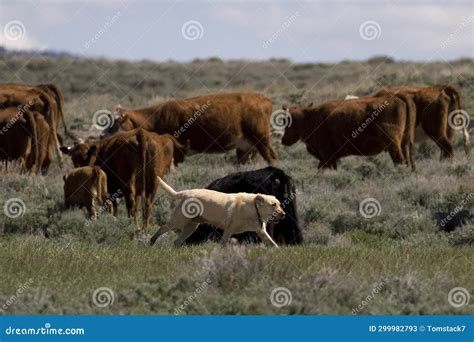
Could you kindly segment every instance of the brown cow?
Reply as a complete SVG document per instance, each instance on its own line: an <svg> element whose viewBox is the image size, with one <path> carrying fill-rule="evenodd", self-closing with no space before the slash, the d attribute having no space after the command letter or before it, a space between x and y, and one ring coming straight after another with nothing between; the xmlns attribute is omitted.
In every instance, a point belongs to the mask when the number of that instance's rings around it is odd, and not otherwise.
<svg viewBox="0 0 474 342"><path fill-rule="evenodd" d="M156 176L164 176L173 165L173 161L178 162L182 160L182 155L186 152L185 147L170 135L159 135L139 129L118 134L98 141L87 141L83 143L76 144L72 147L60 147L64 153L70 155L75 167L96 165L101 167L107 175L108 181L108 188L111 194L119 194L125 196L128 216L133 217L137 233L140 229L138 222L138 210L141 196L145 207L143 219L143 228L147 229L151 216L152 205L157 191L158 183ZM113 200L114 214L116 214L117 203Z"/></svg>
<svg viewBox="0 0 474 342"><path fill-rule="evenodd" d="M85 167L73 168L68 174L63 176L64 184L64 195L66 208L69 208L73 206L86 207L88 214L90 218L95 218L97 214L95 207L95 202L106 208L108 212L112 213L111 203L108 198L107 189L107 177L104 171L97 166L83 166Z"/></svg>
<svg viewBox="0 0 474 342"><path fill-rule="evenodd" d="M11 107L4 109L0 109L0 159L5 161L7 167L8 161L19 160L22 171L27 171L38 172L40 167L38 163L39 151L38 153L37 131L36 122L33 113L21 106L17 107Z"/></svg>
<svg viewBox="0 0 474 342"><path fill-rule="evenodd" d="M406 94L412 96L416 106L417 117L416 122L417 126L420 125L426 135L432 139L438 146L441 150L441 158L451 158L454 156L452 143L455 131L448 122L449 118L449 114L455 110L461 110L461 97L457 89L449 85L437 85L428 87L403 87L383 88L367 96L384 96L388 94ZM462 128L464 147L466 155L469 154L469 134L466 126ZM420 140L424 137L418 129L416 135L416 140Z"/></svg>
<svg viewBox="0 0 474 342"><path fill-rule="evenodd" d="M28 109L39 112L43 114L50 128L50 138L51 142L56 148L56 153L58 157L59 164L62 165L63 161L63 157L59 147L61 138L56 131L59 124L59 119L62 114L62 103L57 102L56 97L62 96L55 94L60 91L52 85L43 85L37 86L22 84L4 84L0 86L0 106L6 107L19 105L28 106Z"/></svg>
<svg viewBox="0 0 474 342"><path fill-rule="evenodd" d="M412 155L415 117L413 111L408 110L406 102L395 96L375 97L365 99L345 100L339 100L310 106L303 108L293 107L288 110L292 122L285 130L282 143L287 146L292 145L301 139L306 145L308 152L320 160L318 168L330 168L337 169L337 160L348 155L362 155L367 156L374 155L386 150L388 151L395 165L404 163L410 164L413 171L415 167Z"/></svg>
<svg viewBox="0 0 474 342"><path fill-rule="evenodd" d="M140 127L161 134L172 134L182 143L190 140L190 149L189 154L198 153L222 153L235 148L237 152L237 158L240 163L245 163L256 150L270 164L274 164L276 157L276 153L270 143L270 119L272 111L272 101L260 93L229 93L195 97L183 100L172 100L148 108L133 110L118 108L114 124L103 132L104 136L120 131L125 131Z"/></svg>

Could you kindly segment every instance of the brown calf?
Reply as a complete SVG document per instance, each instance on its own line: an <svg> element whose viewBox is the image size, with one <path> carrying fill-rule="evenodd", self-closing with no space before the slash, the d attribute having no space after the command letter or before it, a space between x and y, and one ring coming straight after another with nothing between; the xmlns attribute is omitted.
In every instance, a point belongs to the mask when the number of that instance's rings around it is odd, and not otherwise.
<svg viewBox="0 0 474 342"><path fill-rule="evenodd" d="M63 176L64 184L64 195L66 208L69 208L73 206L86 207L88 214L90 218L95 218L97 214L95 207L96 202L97 203L106 208L108 212L112 212L110 200L108 199L107 188L107 175L97 166L90 167L88 166L81 167L72 169L67 175Z"/></svg>

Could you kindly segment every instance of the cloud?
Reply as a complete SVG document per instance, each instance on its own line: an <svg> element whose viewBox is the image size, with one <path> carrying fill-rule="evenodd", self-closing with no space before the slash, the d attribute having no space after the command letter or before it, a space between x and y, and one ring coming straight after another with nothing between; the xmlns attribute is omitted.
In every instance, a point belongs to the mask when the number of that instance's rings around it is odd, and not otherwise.
<svg viewBox="0 0 474 342"><path fill-rule="evenodd" d="M293 49L298 56L312 42L319 47L320 54L306 57L313 58L332 54L332 58L351 50L349 58L364 58L376 54L398 54L406 58L414 58L435 59L441 57L450 58L462 55L472 55L472 41L474 33L474 16L474 8L471 2L435 2L414 4L400 0L399 2L341 2L329 3L325 2L261 3L257 5L244 4L240 6L234 3L214 8L209 17L222 25L231 25L236 29L250 34L259 39L266 39L279 30L288 17L297 12L297 17L266 53L276 53L284 47ZM359 28L365 21L374 21L379 24L381 31L377 39L366 41L361 39ZM449 39L449 49L446 49L445 39Z"/></svg>

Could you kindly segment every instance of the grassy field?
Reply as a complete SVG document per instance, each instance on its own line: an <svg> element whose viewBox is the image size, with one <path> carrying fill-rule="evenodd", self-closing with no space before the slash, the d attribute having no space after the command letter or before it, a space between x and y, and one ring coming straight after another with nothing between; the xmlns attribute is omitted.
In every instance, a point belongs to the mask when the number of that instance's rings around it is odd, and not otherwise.
<svg viewBox="0 0 474 342"><path fill-rule="evenodd" d="M305 241L302 246L273 249L255 245L221 247L214 243L182 248L173 248L174 233L170 234L152 248L132 239L133 229L121 203L117 219L104 214L90 224L82 210L63 210L62 176L71 163L61 170L56 163L47 176L20 175L15 170L1 171L0 203L3 207L9 199L20 198L24 205L18 218L9 218L2 212L0 216L0 314L373 314L474 314L474 303L458 307L449 304L448 294L454 287L461 287L474 294L474 167L472 159L466 159L458 136L455 161L438 162L439 150L429 141L417 147L417 170L414 174L403 168L394 168L387 154L371 158L351 157L342 160L338 171L316 172L317 160L309 156L301 143L286 149L274 138L273 143L279 154L278 166L291 175L296 181L298 210ZM102 109L112 110L119 103L127 107L140 107L170 98L179 98L230 90L264 92L274 101L275 108L291 103L297 104L343 97L347 94L363 95L384 85L452 83L462 90L464 109L474 114L474 60L423 63L397 62L381 57L362 62L347 61L336 64L292 64L284 59L262 62L199 60L188 63L159 63L55 58L2 56L0 60L0 82L55 83L66 93L66 123L78 136L95 137L99 133L92 125L93 113ZM234 165L234 152L223 155L196 155L189 158L166 180L177 189L206 186L210 181L236 171L265 167L263 161L241 167ZM151 233L167 220L172 203L160 192L156 201ZM359 203L371 197L378 203L377 216L368 219L360 214Z"/></svg>

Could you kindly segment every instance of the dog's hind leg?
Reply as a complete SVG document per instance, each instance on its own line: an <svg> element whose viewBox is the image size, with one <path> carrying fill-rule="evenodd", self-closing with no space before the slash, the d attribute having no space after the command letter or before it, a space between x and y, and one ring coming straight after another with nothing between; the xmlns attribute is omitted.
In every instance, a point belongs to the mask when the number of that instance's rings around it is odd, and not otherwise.
<svg viewBox="0 0 474 342"><path fill-rule="evenodd" d="M172 230L174 228L169 225L170 224L165 224L164 226L160 227L160 228L153 236L150 241L150 245L154 245L154 244L159 237L164 234Z"/></svg>
<svg viewBox="0 0 474 342"><path fill-rule="evenodd" d="M198 223L192 221L188 221L184 227L183 227L181 232L177 239L176 239L174 243L176 247L182 246L185 241L196 229L198 225Z"/></svg>

